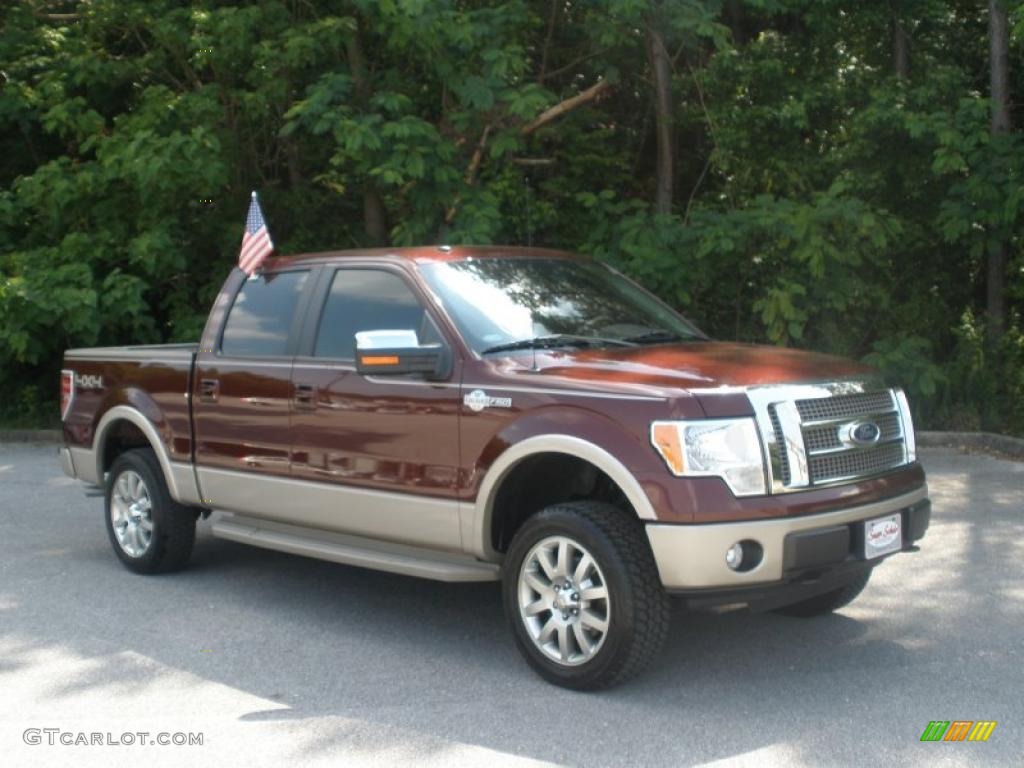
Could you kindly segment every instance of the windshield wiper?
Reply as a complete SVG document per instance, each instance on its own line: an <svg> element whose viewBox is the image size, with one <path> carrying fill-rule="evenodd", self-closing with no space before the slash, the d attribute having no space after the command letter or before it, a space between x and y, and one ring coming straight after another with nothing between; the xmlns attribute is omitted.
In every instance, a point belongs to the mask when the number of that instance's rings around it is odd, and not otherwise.
<svg viewBox="0 0 1024 768"><path fill-rule="evenodd" d="M684 341L694 341L699 339L693 338L685 339L677 333L661 329L657 329L623 338L626 341L635 344L651 344Z"/></svg>
<svg viewBox="0 0 1024 768"><path fill-rule="evenodd" d="M488 347L480 353L484 355L499 352L532 349L540 349L561 346L587 346L610 345L624 347L634 346L634 343L627 339L614 339L602 337L566 334L554 334L550 335L512 341Z"/></svg>

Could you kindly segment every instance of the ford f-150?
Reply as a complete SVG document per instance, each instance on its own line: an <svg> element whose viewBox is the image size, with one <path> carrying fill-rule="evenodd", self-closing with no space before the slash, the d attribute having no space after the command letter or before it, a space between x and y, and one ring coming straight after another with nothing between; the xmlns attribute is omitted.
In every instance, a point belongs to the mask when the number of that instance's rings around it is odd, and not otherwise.
<svg viewBox="0 0 1024 768"><path fill-rule="evenodd" d="M741 605L806 617L837 610L858 596L876 566L898 551L913 551L929 524L930 506L906 397L860 363L798 350L713 341L675 311L608 266L579 256L541 249L442 246L313 254L271 259L255 277L234 269L218 295L198 344L67 350L60 382L64 441L59 455L66 474L105 488L105 522L114 553L133 572L156 573L182 567L191 553L198 518L210 515L213 535L266 548L442 581L499 580L514 641L531 666L550 682L581 689L614 685L640 672L669 632L670 594L692 608Z"/></svg>

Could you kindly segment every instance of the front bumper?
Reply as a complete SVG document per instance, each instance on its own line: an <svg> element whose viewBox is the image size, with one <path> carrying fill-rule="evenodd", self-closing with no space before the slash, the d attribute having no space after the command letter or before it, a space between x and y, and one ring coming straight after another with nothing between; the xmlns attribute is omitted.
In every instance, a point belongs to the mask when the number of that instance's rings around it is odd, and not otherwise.
<svg viewBox="0 0 1024 768"><path fill-rule="evenodd" d="M784 586L816 574L823 576L874 565L879 560L863 561L856 557L858 522L899 512L902 516L903 550L912 547L913 541L922 537L930 522L930 503L927 498L927 485L913 491L880 501L821 514L717 524L648 524L646 530L663 585L670 592L689 592L705 590L744 590L755 586L761 592L774 583ZM762 561L748 572L733 571L726 563L725 554L731 545L740 540L753 540L762 546Z"/></svg>

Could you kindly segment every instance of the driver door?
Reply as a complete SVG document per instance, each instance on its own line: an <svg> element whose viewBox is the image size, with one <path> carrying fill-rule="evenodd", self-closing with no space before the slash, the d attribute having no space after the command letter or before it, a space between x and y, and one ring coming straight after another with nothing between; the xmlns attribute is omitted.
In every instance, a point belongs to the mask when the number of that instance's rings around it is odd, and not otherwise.
<svg viewBox="0 0 1024 768"><path fill-rule="evenodd" d="M423 298L409 277L397 266L374 264L323 269L292 372L291 469L293 478L315 484L317 504L302 504L291 516L297 522L347 533L457 551L461 548L456 492L459 479L459 426L461 361L456 354L448 381L428 381L420 374L375 377L355 371L355 333L378 330L414 330L420 343L453 346L442 335Z"/></svg>

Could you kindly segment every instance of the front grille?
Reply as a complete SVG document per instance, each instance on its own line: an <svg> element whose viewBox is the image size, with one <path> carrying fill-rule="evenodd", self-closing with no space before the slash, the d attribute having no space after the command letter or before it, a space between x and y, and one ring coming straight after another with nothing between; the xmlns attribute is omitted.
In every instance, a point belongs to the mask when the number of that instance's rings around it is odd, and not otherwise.
<svg viewBox="0 0 1024 768"><path fill-rule="evenodd" d="M823 398L800 400L796 401L797 409L803 422L809 422L833 419L839 419L881 413L896 410L891 392L881 392L861 393Z"/></svg>
<svg viewBox="0 0 1024 768"><path fill-rule="evenodd" d="M905 457L900 416L890 391L839 395L831 397L797 400L796 405L802 424L801 430L808 461L808 479L812 485L869 476L903 464ZM848 425L862 419L868 419L879 425L880 435L877 444L866 446L843 443L842 432Z"/></svg>
<svg viewBox="0 0 1024 768"><path fill-rule="evenodd" d="M902 441L881 444L865 449L856 449L839 453L809 457L809 471L812 482L824 482L863 477L879 473L904 463L904 447Z"/></svg>
<svg viewBox="0 0 1024 768"><path fill-rule="evenodd" d="M880 474L904 465L907 459L903 421L896 398L891 390L852 391L863 384L832 384L770 387L752 390L751 396L767 447L772 469L773 492L799 491L812 487L852 481ZM865 444L857 442L853 434L862 421L878 425L879 433L875 442Z"/></svg>
<svg viewBox="0 0 1024 768"><path fill-rule="evenodd" d="M777 444L780 445L785 445L785 435L775 407L774 405L769 405L768 410ZM783 483L788 484L791 480L791 472L788 459L788 452L782 451L779 457L779 465Z"/></svg>
<svg viewBox="0 0 1024 768"><path fill-rule="evenodd" d="M806 450L810 453L827 450L834 450L842 448L843 444L840 437L840 431L845 423L837 423L818 426L803 427L803 434ZM897 411L871 418L879 427L881 431L880 442L886 442L898 438L902 434L899 415Z"/></svg>

